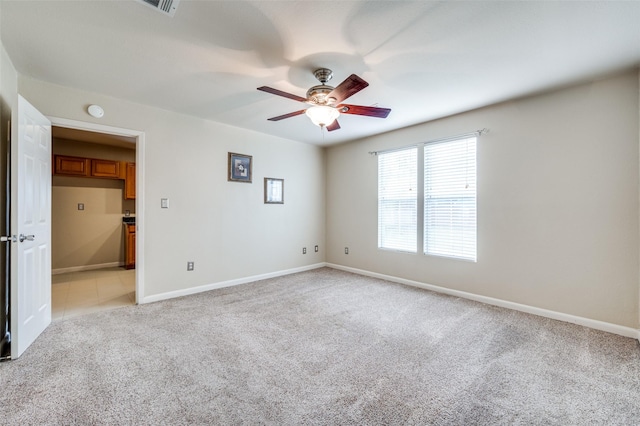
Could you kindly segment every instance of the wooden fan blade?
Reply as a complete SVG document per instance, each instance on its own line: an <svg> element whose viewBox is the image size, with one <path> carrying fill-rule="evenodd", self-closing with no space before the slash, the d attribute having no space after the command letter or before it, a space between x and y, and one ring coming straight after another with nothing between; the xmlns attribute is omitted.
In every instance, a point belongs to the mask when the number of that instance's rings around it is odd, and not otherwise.
<svg viewBox="0 0 640 426"><path fill-rule="evenodd" d="M267 119L270 121L277 121L288 118L303 114L304 114L306 110L302 110L286 114L280 116L274 117Z"/></svg>
<svg viewBox="0 0 640 426"><path fill-rule="evenodd" d="M296 95L285 92L280 90L265 86L263 86L256 89L262 91L269 93L287 98L301 102L305 102L308 100L307 99Z"/></svg>
<svg viewBox="0 0 640 426"><path fill-rule="evenodd" d="M337 118L334 122L327 126L326 127L327 131L332 131L337 130L341 128L339 124Z"/></svg>
<svg viewBox="0 0 640 426"><path fill-rule="evenodd" d="M336 107L341 113L367 116L381 118L386 118L391 111L391 109L385 108L372 107L355 105L341 104Z"/></svg>
<svg viewBox="0 0 640 426"><path fill-rule="evenodd" d="M352 75L342 82L327 95L327 99L333 98L336 100L332 102L337 104L365 88L369 85L368 83L353 73Z"/></svg>

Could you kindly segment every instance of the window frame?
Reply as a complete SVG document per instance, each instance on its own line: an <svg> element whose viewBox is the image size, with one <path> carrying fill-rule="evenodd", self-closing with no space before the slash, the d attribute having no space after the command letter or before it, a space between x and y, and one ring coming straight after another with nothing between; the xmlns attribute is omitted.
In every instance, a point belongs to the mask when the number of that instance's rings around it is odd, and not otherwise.
<svg viewBox="0 0 640 426"><path fill-rule="evenodd" d="M477 154L478 138L485 130L473 133L435 140L400 148L385 151L375 152L378 157L378 183L377 194L378 198L377 225L378 230L377 241L377 248L383 250L414 254L422 254L427 256L466 261L477 262ZM467 140L467 145L472 138L473 148L473 198L472 209L473 219L473 242L471 256L463 249L457 254L427 251L427 207L425 203L428 191L425 190L425 177L428 173L425 169L425 147L431 147L437 144L455 143ZM416 162L415 185L417 189L416 202L416 225L414 230L415 234L415 248L411 249L404 248L384 247L381 242L381 207L380 156L408 150L416 150L417 155ZM454 200L466 197L449 197ZM467 157L464 161L470 161Z"/></svg>
<svg viewBox="0 0 640 426"><path fill-rule="evenodd" d="M477 262L477 136L470 136L424 144L423 148L424 166L423 164L424 178L423 194L424 198L423 227L423 243L421 249L425 255L459 259ZM427 160L428 151L432 152L441 147L440 158ZM428 208L429 200L435 200L445 206L444 208ZM439 237L437 231L429 232L429 222L434 223L434 228L440 226ZM435 186L440 185L434 190L427 188L427 183L432 175L431 183ZM444 234L448 238L441 238ZM445 205L451 206L448 210ZM440 174L440 180L436 177Z"/></svg>
<svg viewBox="0 0 640 426"><path fill-rule="evenodd" d="M420 222L418 212L420 204L418 187L419 183L415 178L413 182L405 181L393 181L391 188L383 187L383 179L391 175L391 170L387 170L382 176L381 168L386 166L380 163L390 155L402 161L413 160L413 166L417 175L418 170L419 148L414 146L382 153L378 158L378 226L377 245L379 249L403 252L417 254L419 245L417 230ZM391 226L400 229L409 227L413 224L413 232L408 236L400 233L387 237L386 229ZM381 208L387 196L395 201L396 209L384 209L384 214ZM400 214L406 219L399 224L395 222L389 224L385 219L394 214ZM406 218L407 209L402 209L409 203L414 203L414 208L413 217ZM388 169L395 169L396 173L402 168L402 164L390 165ZM405 192L397 185L411 185ZM402 244L413 243L413 247ZM400 154L408 154L404 158ZM405 198L400 198L404 194Z"/></svg>

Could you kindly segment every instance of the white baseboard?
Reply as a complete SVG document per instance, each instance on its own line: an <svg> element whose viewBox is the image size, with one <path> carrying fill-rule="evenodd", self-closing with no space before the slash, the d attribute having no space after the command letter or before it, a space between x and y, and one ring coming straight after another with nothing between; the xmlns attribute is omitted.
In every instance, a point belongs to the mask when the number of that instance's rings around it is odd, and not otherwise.
<svg viewBox="0 0 640 426"><path fill-rule="evenodd" d="M336 269L407 285L480 302L544 317L565 322L572 323L590 328L640 340L640 331L633 328L563 313L494 298L424 283L363 270L334 264L328 263L325 266Z"/></svg>
<svg viewBox="0 0 640 426"><path fill-rule="evenodd" d="M52 275L63 274L61 273L77 272L108 268L117 267L123 266L125 264L121 262L112 262L108 263L90 265L86 265L71 267L64 268L52 269Z"/></svg>
<svg viewBox="0 0 640 426"><path fill-rule="evenodd" d="M326 263L323 262L311 265L263 274L215 283L179 290L144 297L141 303L149 303L195 294L212 290L244 284L266 279L278 277L325 267Z"/></svg>

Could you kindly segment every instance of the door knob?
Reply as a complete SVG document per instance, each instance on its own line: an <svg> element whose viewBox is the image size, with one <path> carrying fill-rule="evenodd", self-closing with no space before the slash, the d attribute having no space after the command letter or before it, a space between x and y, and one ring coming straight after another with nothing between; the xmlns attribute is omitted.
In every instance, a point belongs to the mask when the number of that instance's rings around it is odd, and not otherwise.
<svg viewBox="0 0 640 426"><path fill-rule="evenodd" d="M35 239L35 235L28 235L20 234L19 239L20 242L24 242L25 240L30 241L34 241Z"/></svg>

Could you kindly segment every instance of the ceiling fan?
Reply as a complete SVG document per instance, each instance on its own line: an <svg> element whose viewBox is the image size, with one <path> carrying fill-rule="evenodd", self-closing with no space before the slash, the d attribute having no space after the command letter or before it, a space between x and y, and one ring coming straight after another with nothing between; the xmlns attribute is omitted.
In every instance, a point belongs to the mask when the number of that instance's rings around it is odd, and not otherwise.
<svg viewBox="0 0 640 426"><path fill-rule="evenodd" d="M267 119L271 121L277 121L303 114L307 115L313 123L330 131L341 129L337 119L341 113L381 118L387 117L392 109L346 104L341 102L370 85L365 81L353 73L335 88L326 84L333 76L333 72L326 68L321 68L314 71L314 75L322 84L311 87L307 92L306 98L265 86L259 87L258 90L312 105L305 109Z"/></svg>

